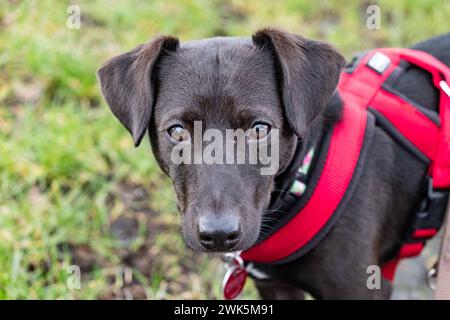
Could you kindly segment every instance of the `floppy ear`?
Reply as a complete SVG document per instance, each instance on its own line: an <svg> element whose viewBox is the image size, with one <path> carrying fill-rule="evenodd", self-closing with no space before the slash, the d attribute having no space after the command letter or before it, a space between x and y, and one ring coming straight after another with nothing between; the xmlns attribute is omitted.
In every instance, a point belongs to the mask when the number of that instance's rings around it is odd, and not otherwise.
<svg viewBox="0 0 450 320"><path fill-rule="evenodd" d="M165 52L170 51L174 51L179 47L179 43L178 39L167 36L161 36L146 44L139 46L133 50L113 58L105 63L97 72L103 95L107 103L114 114L127 129L131 134L134 140L135 146L139 145L144 135L149 124L155 97L155 81L154 68L160 56Z"/></svg>
<svg viewBox="0 0 450 320"><path fill-rule="evenodd" d="M271 28L267 28L256 32L252 38L254 45L262 49L271 51L275 59L285 113L288 123L296 134L300 137L304 135L307 125L319 114L331 97L337 85L341 70L345 63L345 59L331 46L323 42L310 40L298 35Z"/></svg>

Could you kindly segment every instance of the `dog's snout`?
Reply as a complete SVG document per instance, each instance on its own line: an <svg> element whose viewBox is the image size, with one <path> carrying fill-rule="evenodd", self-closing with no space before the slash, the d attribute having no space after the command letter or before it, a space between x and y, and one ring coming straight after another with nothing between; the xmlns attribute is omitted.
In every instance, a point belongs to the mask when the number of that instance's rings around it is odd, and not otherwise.
<svg viewBox="0 0 450 320"><path fill-rule="evenodd" d="M225 215L221 216L213 215L203 215L199 217L198 230L199 239L202 246L206 249L212 251L231 251L238 244L241 237L241 230L239 217L235 215Z"/></svg>

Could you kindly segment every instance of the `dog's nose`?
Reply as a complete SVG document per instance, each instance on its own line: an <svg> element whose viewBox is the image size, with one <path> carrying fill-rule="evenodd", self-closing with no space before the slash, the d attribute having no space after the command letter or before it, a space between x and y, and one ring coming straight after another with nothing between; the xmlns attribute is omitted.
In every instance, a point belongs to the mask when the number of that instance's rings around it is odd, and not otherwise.
<svg viewBox="0 0 450 320"><path fill-rule="evenodd" d="M202 215L199 219L198 229L199 239L203 247L211 251L231 251L239 242L241 235L239 216L233 215L225 215L221 216L211 215Z"/></svg>

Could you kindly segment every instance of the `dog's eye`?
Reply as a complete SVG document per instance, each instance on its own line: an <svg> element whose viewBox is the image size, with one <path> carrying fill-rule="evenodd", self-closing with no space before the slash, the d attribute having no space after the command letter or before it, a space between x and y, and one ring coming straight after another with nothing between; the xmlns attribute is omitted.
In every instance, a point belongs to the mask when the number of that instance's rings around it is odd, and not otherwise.
<svg viewBox="0 0 450 320"><path fill-rule="evenodd" d="M181 125L177 124L172 126L168 129L168 133L172 142L177 143L188 141L190 138L189 132Z"/></svg>
<svg viewBox="0 0 450 320"><path fill-rule="evenodd" d="M270 125L266 123L262 122L258 122L254 124L250 131L250 135L249 133L250 138L254 139L255 140L259 140L265 138L269 133L270 129Z"/></svg>

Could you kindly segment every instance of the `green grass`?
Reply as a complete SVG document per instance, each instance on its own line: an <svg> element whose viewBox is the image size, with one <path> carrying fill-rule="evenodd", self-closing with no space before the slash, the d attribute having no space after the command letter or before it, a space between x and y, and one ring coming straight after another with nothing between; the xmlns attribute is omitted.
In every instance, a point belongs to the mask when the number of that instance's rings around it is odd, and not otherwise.
<svg viewBox="0 0 450 320"><path fill-rule="evenodd" d="M443 0L422 0L378 1L382 13L380 30L370 31L365 26L367 1L297 1L190 0L160 1L76 1L82 12L81 30L66 29L68 1L2 1L0 5L0 299L15 298L29 299L118 298L144 296L148 298L219 298L222 267L218 260L186 251L177 230L179 222L170 185L155 163L147 143L136 150L126 131L114 118L100 97L94 72L105 59L146 41L157 33L176 34L182 41L218 35L250 35L255 29L268 25L278 25L295 32L332 42L349 57L352 53L375 46L405 46L422 39L448 31L450 16L450 2ZM113 224L124 217L131 217L139 224L136 233L130 241L121 241L113 231ZM82 272L82 290L70 290L66 285L69 275L66 269L76 261L86 262L92 260ZM249 284L243 296L249 298L257 297L254 287ZM131 270L134 279L133 284L123 280L123 270ZM132 199L121 198L123 193Z"/></svg>

